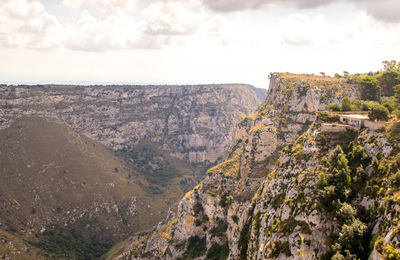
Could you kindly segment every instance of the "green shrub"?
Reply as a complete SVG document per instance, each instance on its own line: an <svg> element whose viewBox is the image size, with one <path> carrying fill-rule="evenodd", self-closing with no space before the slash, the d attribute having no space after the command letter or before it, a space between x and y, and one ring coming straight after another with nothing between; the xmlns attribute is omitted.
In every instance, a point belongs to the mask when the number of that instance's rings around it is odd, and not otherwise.
<svg viewBox="0 0 400 260"><path fill-rule="evenodd" d="M57 228L53 230L47 230L38 236L38 241L30 241L29 243L36 247L40 248L46 252L54 254L57 258L86 259L93 259L98 258L104 254L110 249L112 245L111 241L104 242L94 239L88 239L84 237L82 233L74 229Z"/></svg>
<svg viewBox="0 0 400 260"><path fill-rule="evenodd" d="M342 98L341 112L342 111L349 111L353 110L351 108L351 101L349 97L346 96Z"/></svg>
<svg viewBox="0 0 400 260"><path fill-rule="evenodd" d="M206 250L206 237L201 238L198 236L192 236L188 239L188 243L186 251L184 254L184 258L189 259L196 258L201 256L205 254Z"/></svg>
<svg viewBox="0 0 400 260"><path fill-rule="evenodd" d="M326 108L331 111L335 111L336 112L341 111L341 109L340 105L333 103L332 104L328 104Z"/></svg>
<svg viewBox="0 0 400 260"><path fill-rule="evenodd" d="M317 117L318 121L322 122L331 123L339 122L340 118L339 116L329 112L323 111L319 112L318 111Z"/></svg>
<svg viewBox="0 0 400 260"><path fill-rule="evenodd" d="M363 77L358 80L359 85L360 83L361 89L361 95L363 100L379 100L380 87L378 86L378 82L376 78L369 76L365 77Z"/></svg>
<svg viewBox="0 0 400 260"><path fill-rule="evenodd" d="M392 113L394 111L394 107L393 104L388 102L384 102L382 105L386 108L388 109L389 113Z"/></svg>
<svg viewBox="0 0 400 260"><path fill-rule="evenodd" d="M212 245L207 252L207 258L205 259L212 260L224 260L228 258L229 254L229 247L227 243L221 246L221 245L215 243L215 244Z"/></svg>
<svg viewBox="0 0 400 260"><path fill-rule="evenodd" d="M177 244L175 245L175 249L179 250L184 248L186 244L186 240L182 240Z"/></svg>
<svg viewBox="0 0 400 260"><path fill-rule="evenodd" d="M276 258L282 253L283 253L287 256L292 256L290 249L290 246L288 242L287 241L285 242L277 241L276 243L275 241L273 248L272 247L272 252L270 256L270 258Z"/></svg>
<svg viewBox="0 0 400 260"><path fill-rule="evenodd" d="M378 120L387 121L389 118L389 110L385 107L381 105L377 105L372 107L368 114L369 119L373 121Z"/></svg>
<svg viewBox="0 0 400 260"><path fill-rule="evenodd" d="M195 216L196 216L204 211L204 209L201 203L197 201L194 205L193 208L193 209Z"/></svg>
<svg viewBox="0 0 400 260"><path fill-rule="evenodd" d="M355 174L353 177L353 183L357 184L358 185L364 185L367 176L365 171L362 165L358 166L360 167L357 167Z"/></svg>
<svg viewBox="0 0 400 260"><path fill-rule="evenodd" d="M238 224L239 219L237 215L233 215L232 218L232 219L234 222L234 223Z"/></svg>
<svg viewBox="0 0 400 260"><path fill-rule="evenodd" d="M246 223L242 230L241 229L239 240L240 258L240 260L247 260L247 255L248 245L250 238L250 222Z"/></svg>
<svg viewBox="0 0 400 260"><path fill-rule="evenodd" d="M338 151L337 149L336 151L331 162L333 167L332 171L332 175L328 180L328 184L333 185L335 186L335 190L337 194L337 198L341 199L339 200L344 200L347 196L348 195L351 182L350 170L348 166L348 161L345 155L341 149Z"/></svg>
<svg viewBox="0 0 400 260"><path fill-rule="evenodd" d="M395 187L400 188L400 170L399 170L395 173L397 174L392 175L390 178L391 185Z"/></svg>
<svg viewBox="0 0 400 260"><path fill-rule="evenodd" d="M261 227L261 221L260 217L261 213L258 211L257 211L253 224L254 233L257 238L259 235L259 231Z"/></svg>
<svg viewBox="0 0 400 260"><path fill-rule="evenodd" d="M229 192L223 191L221 195L220 202L219 200L219 205L224 208L231 204L231 203L233 199L234 198L227 193Z"/></svg>
<svg viewBox="0 0 400 260"><path fill-rule="evenodd" d="M355 253L361 253L363 250L363 237L367 229L367 226L358 219L356 219L350 224L345 224L343 225L339 234L338 242L339 242L343 249L347 249Z"/></svg>
<svg viewBox="0 0 400 260"><path fill-rule="evenodd" d="M352 151L349 154L349 165L355 168L356 167L357 167L360 165L367 165L370 163L370 159L367 154L364 147L360 145L353 145Z"/></svg>
<svg viewBox="0 0 400 260"><path fill-rule="evenodd" d="M354 220L357 214L357 210L355 209L349 204L345 202L343 203L342 203L340 208L336 213L338 217L341 221L343 223L352 223Z"/></svg>
<svg viewBox="0 0 400 260"><path fill-rule="evenodd" d="M318 195L322 205L329 209L331 206L332 201L334 201L336 197L335 187L331 185L325 187L321 190L318 193Z"/></svg>
<svg viewBox="0 0 400 260"><path fill-rule="evenodd" d="M218 220L217 225L213 227L210 231L210 233L212 237L217 236L223 236L225 233L228 227L228 223L227 222L222 220Z"/></svg>
<svg viewBox="0 0 400 260"><path fill-rule="evenodd" d="M322 171L319 176L319 178L317 184L320 190L321 189L322 189L327 186L327 182L325 174Z"/></svg>
<svg viewBox="0 0 400 260"><path fill-rule="evenodd" d="M395 85L400 84L400 72L398 71L384 71L378 76L378 80L379 84L382 88L382 94L388 96L393 96L394 94L394 86L397 86Z"/></svg>

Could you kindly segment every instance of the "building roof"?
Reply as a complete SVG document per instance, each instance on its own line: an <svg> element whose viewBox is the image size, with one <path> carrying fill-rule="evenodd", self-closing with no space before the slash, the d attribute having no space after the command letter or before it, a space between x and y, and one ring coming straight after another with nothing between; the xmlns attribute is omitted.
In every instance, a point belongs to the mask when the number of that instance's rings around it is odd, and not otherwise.
<svg viewBox="0 0 400 260"><path fill-rule="evenodd" d="M365 115L353 114L349 114L351 115L340 115L340 117L343 117L353 119L362 119L366 120L370 118L369 117Z"/></svg>

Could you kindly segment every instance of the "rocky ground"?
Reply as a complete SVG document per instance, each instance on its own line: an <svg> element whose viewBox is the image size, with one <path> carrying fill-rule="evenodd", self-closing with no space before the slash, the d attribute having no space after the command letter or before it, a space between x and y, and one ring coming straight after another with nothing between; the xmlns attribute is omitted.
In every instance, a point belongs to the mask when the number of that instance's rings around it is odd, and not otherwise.
<svg viewBox="0 0 400 260"><path fill-rule="evenodd" d="M0 130L9 127L12 122L24 115L38 115L65 123L76 131L102 143L113 150L127 149L134 146L140 141L145 139L158 144L163 149L175 156L191 163L209 164L215 163L223 154L224 148L235 125L242 117L254 111L265 97L265 91L246 85L231 84L227 85L160 86L55 86L51 85L25 86L0 86Z"/></svg>

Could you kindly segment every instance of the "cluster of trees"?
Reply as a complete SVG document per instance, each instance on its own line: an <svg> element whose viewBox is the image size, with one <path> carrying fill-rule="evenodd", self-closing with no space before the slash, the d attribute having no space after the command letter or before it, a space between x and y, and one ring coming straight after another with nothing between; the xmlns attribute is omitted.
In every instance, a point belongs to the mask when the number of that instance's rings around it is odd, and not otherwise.
<svg viewBox="0 0 400 260"><path fill-rule="evenodd" d="M380 103L375 101L355 100L351 100L347 97L343 97L341 105L335 104L330 104L326 107L332 111L368 111L369 118L373 121L378 120L388 121L390 114L395 110L395 105L391 102L386 102ZM400 102L400 97L399 100Z"/></svg>
<svg viewBox="0 0 400 260"><path fill-rule="evenodd" d="M370 72L367 76L355 75L348 78L348 83L357 83L361 85L362 91L362 99L367 100L380 101L382 96L391 96L395 95L396 89L400 88L400 64L394 60L390 61L383 61L384 70L376 73Z"/></svg>
<svg viewBox="0 0 400 260"><path fill-rule="evenodd" d="M400 63L395 60L388 61L386 60L382 62L383 64L383 70L376 72L370 72L364 75L358 74L350 75L350 73L346 71L343 72L343 76L336 72L335 77L340 78L346 78L348 83L357 84L361 85L362 91L362 99L367 100L380 101L382 96L391 96L395 95L396 89L398 87L400 92ZM323 72L319 73L323 76L327 75Z"/></svg>
<svg viewBox="0 0 400 260"><path fill-rule="evenodd" d="M42 234L38 235L37 241L29 241L30 244L45 251L45 257L50 257L49 253L51 254L53 259L98 259L110 249L113 243L112 241L100 241L94 238L85 238L81 232L73 228L71 229L67 229L58 227L53 230L47 230Z"/></svg>
<svg viewBox="0 0 400 260"><path fill-rule="evenodd" d="M343 98L341 105L333 104L328 105L328 109L334 111L368 111L371 120L388 120L391 113L396 112L397 117L400 117L400 63L394 60L390 61L383 61L383 70L375 73L371 72L366 75L362 75L358 74L350 76L348 72L343 73L346 78L348 83L353 83L358 84L361 88L361 100L351 100L347 97ZM342 76L336 75L337 77Z"/></svg>
<svg viewBox="0 0 400 260"><path fill-rule="evenodd" d="M325 166L329 169L328 173L321 173L318 183L319 189L319 197L321 205L338 219L340 232L332 235L331 250L326 257L337 260L340 259L356 259L368 257L368 245L369 237L367 225L361 219L358 212L350 203L359 189L358 186L365 182L366 175L362 164L368 165L370 161L363 147L356 145L352 142L346 149L347 153L339 146L335 149L330 161L325 161Z"/></svg>

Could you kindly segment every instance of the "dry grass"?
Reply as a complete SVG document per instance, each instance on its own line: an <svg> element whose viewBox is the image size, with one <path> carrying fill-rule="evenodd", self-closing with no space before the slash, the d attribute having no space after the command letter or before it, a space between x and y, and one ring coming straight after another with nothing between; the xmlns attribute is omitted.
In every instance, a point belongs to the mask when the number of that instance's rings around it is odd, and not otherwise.
<svg viewBox="0 0 400 260"><path fill-rule="evenodd" d="M160 228L157 232L158 236L162 239L164 239L168 241L172 240L174 229L175 231L175 227L178 221L178 219L176 218L171 221L172 222L167 223Z"/></svg>
<svg viewBox="0 0 400 260"><path fill-rule="evenodd" d="M31 260L40 259L44 259L44 257L40 255L38 249L31 246L20 238L7 232L3 230L0 230L0 254L6 259L13 259L18 260L33 259Z"/></svg>
<svg viewBox="0 0 400 260"><path fill-rule="evenodd" d="M297 82L301 81L309 83L310 85L327 86L334 84L340 84L345 83L345 78L339 78L327 76L323 76L307 74L302 74L282 73L278 73L279 77L284 80Z"/></svg>
<svg viewBox="0 0 400 260"><path fill-rule="evenodd" d="M304 74L278 73L279 77L284 84L287 90L293 90L297 85L298 87L299 82L304 82L312 86L317 86L322 89L327 90L346 88L346 82L344 78L338 78L326 76L321 76L306 74Z"/></svg>
<svg viewBox="0 0 400 260"><path fill-rule="evenodd" d="M13 230L17 236L20 230L33 229L34 234L47 224L62 225L66 223L82 231L85 235L97 237L101 239L122 239L134 232L147 230L158 223L166 214L169 208L183 196L184 192L181 187L180 180L191 176L181 176L172 179L168 186L163 187L163 194L152 195L143 188L148 184L142 174L136 173L111 151L102 145L74 132L66 126L55 123L36 117L26 117L16 121L10 128L0 131L0 202L3 207L0 213L1 228ZM133 198L137 198L135 203L137 215L133 216L127 213ZM118 213L114 206L118 206ZM73 224L68 221L74 219Z"/></svg>
<svg viewBox="0 0 400 260"><path fill-rule="evenodd" d="M241 153L238 153L231 158L223 162L212 168L207 171L207 175L219 174L224 176L234 178L238 176L240 165L240 161Z"/></svg>

